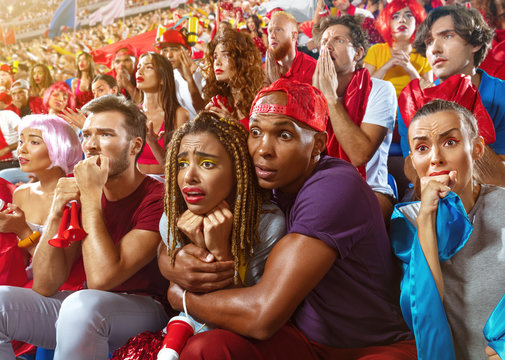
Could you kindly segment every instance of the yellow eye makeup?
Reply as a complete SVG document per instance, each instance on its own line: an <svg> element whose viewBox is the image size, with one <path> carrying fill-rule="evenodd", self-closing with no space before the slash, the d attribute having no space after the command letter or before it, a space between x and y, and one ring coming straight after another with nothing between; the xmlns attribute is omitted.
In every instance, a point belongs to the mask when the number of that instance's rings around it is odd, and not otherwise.
<svg viewBox="0 0 505 360"><path fill-rule="evenodd" d="M214 160L208 159L202 159L199 164L200 166L206 163L209 163L213 165L215 165L218 163Z"/></svg>

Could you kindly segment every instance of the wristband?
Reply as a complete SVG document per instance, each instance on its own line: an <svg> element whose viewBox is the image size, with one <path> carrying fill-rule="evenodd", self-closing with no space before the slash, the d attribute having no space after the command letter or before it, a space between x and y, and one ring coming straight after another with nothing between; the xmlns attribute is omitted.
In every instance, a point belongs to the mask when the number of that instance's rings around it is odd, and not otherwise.
<svg viewBox="0 0 505 360"><path fill-rule="evenodd" d="M41 235L38 231L34 231L34 232L24 239L18 241L18 242L17 246L20 248L26 248L30 246L35 245L37 244L39 240Z"/></svg>

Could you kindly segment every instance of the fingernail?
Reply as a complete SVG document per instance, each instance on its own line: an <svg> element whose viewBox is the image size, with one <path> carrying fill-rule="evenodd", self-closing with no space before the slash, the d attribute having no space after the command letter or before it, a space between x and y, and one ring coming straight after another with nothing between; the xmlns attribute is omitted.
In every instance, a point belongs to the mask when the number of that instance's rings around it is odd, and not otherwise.
<svg viewBox="0 0 505 360"><path fill-rule="evenodd" d="M206 261L211 262L213 259L213 255L212 254L208 254L206 258Z"/></svg>

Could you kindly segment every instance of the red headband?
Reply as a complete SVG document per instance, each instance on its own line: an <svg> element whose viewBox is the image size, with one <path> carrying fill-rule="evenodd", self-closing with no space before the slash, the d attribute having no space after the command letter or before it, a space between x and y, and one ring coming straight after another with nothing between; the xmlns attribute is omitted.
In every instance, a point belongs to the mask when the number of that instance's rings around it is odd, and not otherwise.
<svg viewBox="0 0 505 360"><path fill-rule="evenodd" d="M323 94L316 88L308 84L284 79L280 79L260 91L253 102L249 117L259 113L268 113L284 115L291 117L300 122L305 124L318 131L325 131L329 117L327 102ZM286 105L270 104L256 104L258 100L268 93L279 91L286 93Z"/></svg>

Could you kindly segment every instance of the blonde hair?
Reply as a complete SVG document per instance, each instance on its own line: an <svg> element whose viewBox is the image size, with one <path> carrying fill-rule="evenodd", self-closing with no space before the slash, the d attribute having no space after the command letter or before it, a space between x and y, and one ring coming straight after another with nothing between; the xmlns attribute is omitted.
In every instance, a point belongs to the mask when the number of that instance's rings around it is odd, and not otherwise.
<svg viewBox="0 0 505 360"><path fill-rule="evenodd" d="M272 20L277 17L282 16L287 19L289 23L291 23L294 27L297 32L298 30L298 23L295 17L291 14L285 11L277 11L273 13L271 17Z"/></svg>
<svg viewBox="0 0 505 360"><path fill-rule="evenodd" d="M235 270L253 255L253 247L259 240L258 227L264 194L257 182L252 161L248 152L247 141L248 133L241 124L231 120L220 118L214 113L207 111L203 111L192 121L186 123L175 132L168 146L165 170L166 186L164 205L164 210L168 218L167 239L172 239L167 248L169 256L174 263L175 250L178 245L186 245L190 241L177 229L177 219L186 209L186 205L182 196L177 182L178 164L178 155L182 138L189 134L210 133L215 135L232 159L236 181L236 191L234 204L230 204L233 215L233 224L231 236L231 248L234 261Z"/></svg>

